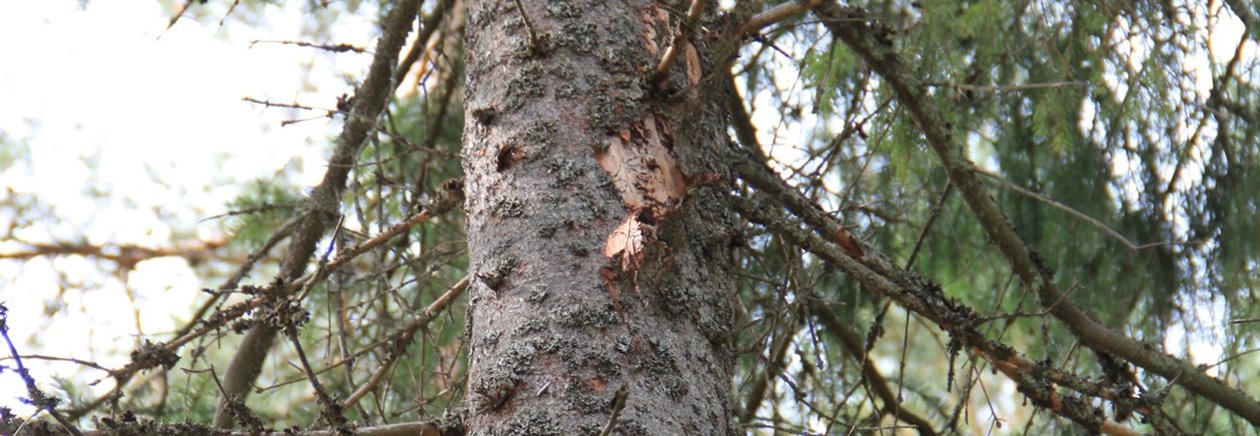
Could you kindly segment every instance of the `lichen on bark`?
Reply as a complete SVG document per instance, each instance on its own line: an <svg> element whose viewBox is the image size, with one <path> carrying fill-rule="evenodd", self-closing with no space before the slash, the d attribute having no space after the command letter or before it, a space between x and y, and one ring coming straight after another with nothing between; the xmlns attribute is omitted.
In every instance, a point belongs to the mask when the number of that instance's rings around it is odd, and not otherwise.
<svg viewBox="0 0 1260 436"><path fill-rule="evenodd" d="M520 1L526 20L512 2L469 1L467 119L492 121L466 124L464 159L471 273L488 279L471 284L468 427L473 434L500 433L528 421L572 435L604 427L614 394L624 385L628 394L618 420L621 430L646 434L730 434L728 400L733 360L726 340L730 326L731 215L721 198L720 183L691 184L696 175L708 175L707 180L725 179L721 151L726 139L720 112L706 102L692 102L687 108L661 98L647 79L668 39L650 35L669 30L679 19L651 1ZM547 51L522 57L513 50L530 39L525 22L551 42ZM676 78L686 84L701 68L697 54L681 59ZM610 241L621 227L632 252L609 253ZM502 268L504 258L515 259L510 268ZM625 254L636 258L630 269ZM670 307L680 301L693 307Z"/></svg>

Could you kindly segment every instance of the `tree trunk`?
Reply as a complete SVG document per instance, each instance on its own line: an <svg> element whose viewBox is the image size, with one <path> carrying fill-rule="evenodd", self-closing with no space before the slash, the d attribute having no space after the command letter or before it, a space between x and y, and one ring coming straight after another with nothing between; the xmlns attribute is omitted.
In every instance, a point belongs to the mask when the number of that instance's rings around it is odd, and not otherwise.
<svg viewBox="0 0 1260 436"><path fill-rule="evenodd" d="M698 90L708 63L690 43L683 44L669 74L659 81L651 78L682 20L649 1L522 1L470 1L466 45L467 73L464 151L470 262L469 356L468 427L471 433L598 434L617 412L616 434L732 434L728 398L734 361L730 350L733 217L724 201L726 141L722 114Z"/></svg>

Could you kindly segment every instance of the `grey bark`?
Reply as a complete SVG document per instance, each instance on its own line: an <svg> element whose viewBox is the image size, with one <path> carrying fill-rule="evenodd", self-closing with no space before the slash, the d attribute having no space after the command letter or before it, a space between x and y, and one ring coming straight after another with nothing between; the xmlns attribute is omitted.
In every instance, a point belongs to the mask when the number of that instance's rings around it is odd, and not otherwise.
<svg viewBox="0 0 1260 436"><path fill-rule="evenodd" d="M690 59L682 55L661 87L648 79L682 17L663 12L651 1L528 1L469 1L466 41L467 84L463 158L470 258L469 383L465 403L469 434L598 434L609 421L617 392L624 387L627 394L612 434L733 434L728 401L733 365L730 345L733 217L722 195L727 186L725 129L720 111L695 83L696 69L708 74L711 60L696 61L694 54L704 52L704 34L693 39L699 47ZM659 205L639 214L648 225L639 264L605 254L609 236L634 209L624 190L595 158L621 139L636 147L643 129L658 129L687 181L686 195L671 205Z"/></svg>

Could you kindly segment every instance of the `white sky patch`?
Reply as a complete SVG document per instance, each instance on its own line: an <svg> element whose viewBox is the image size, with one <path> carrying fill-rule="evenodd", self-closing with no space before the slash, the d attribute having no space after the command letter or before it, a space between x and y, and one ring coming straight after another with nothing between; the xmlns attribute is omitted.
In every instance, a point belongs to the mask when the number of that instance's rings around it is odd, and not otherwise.
<svg viewBox="0 0 1260 436"><path fill-rule="evenodd" d="M1201 295L1191 298L1178 295L1179 305L1196 308L1186 314L1192 318L1186 321L1193 325L1204 326L1194 330L1188 330L1184 324L1172 323L1165 334L1163 342L1165 349L1179 351L1192 365L1209 365L1205 370L1210 376L1220 376L1220 367L1215 365L1220 362L1224 354L1223 348L1215 344L1221 344L1225 335L1224 322L1227 312L1224 299L1219 295L1209 295L1205 292L1200 292Z"/></svg>
<svg viewBox="0 0 1260 436"><path fill-rule="evenodd" d="M1243 59L1255 59L1260 53L1254 40L1243 40L1245 28L1239 18L1223 7L1223 3L1217 3L1215 8L1212 12L1212 16L1218 18L1213 20L1208 41L1208 48L1214 62L1220 65L1225 65L1234 56L1240 40L1243 44L1242 51Z"/></svg>
<svg viewBox="0 0 1260 436"><path fill-rule="evenodd" d="M177 241L222 239L219 223L196 221L225 211L245 180L287 174L304 187L319 183L332 138L342 123L325 118L280 127L280 121L322 115L292 110L269 109L240 100L245 97L334 109L336 96L353 91L347 78L360 76L371 59L371 54L330 54L289 45L249 43L253 40L311 41L303 34L311 25L305 1L264 7L260 25L235 24L232 17L221 30L218 16L198 21L187 16L165 31L171 12L155 1L92 0L84 7L76 0L0 4L0 77L0 130L9 141L26 145L29 155L0 174L0 195L35 195L63 223L34 226L16 235L31 242L86 241L95 244L135 244L161 248ZM74 256L18 262L0 261L0 300L8 304L12 337L21 353L92 359L107 366L121 366L137 342L137 322L147 335L172 332L198 299L205 284L182 258L163 258L142 262L125 278L99 274L114 266ZM371 48L377 33L373 12L341 15L329 33L360 39L335 41ZM24 362L47 389L53 376L71 377L77 385L101 377L99 371L29 359ZM7 372L0 380L0 404L26 415L33 411L13 399L26 391L18 378ZM10 251L24 248L7 242L0 250Z"/></svg>

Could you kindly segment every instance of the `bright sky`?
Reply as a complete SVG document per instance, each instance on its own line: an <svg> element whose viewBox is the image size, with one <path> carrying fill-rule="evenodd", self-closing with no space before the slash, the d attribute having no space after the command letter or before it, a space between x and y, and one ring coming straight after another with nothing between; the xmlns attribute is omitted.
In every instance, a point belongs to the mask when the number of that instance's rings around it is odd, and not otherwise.
<svg viewBox="0 0 1260 436"><path fill-rule="evenodd" d="M343 15L330 30L336 41L313 41L302 32L313 27L304 1L265 7L261 25L242 24L232 18L220 29L221 10L184 18L163 34L172 13L158 1L114 0L60 1L0 2L0 114L0 133L6 144L24 144L29 156L0 173L0 196L29 194L50 207L63 225L17 235L25 240L43 242L87 240L95 244L139 244L158 247L181 241L218 239L221 224L197 220L223 212L243 181L287 173L303 185L314 186L322 175L330 138L340 124L321 119L280 127L283 120L319 115L267 108L241 101L242 96L332 109L336 97L352 89L347 81L360 76L370 61L370 54L329 54L289 45L249 43L255 39L347 43L370 48L376 33L371 11ZM20 352L91 359L107 366L120 366L134 345L138 325L132 303L143 306L138 323L148 335L172 331L208 284L200 281L183 259L168 258L141 263L128 279L131 298L120 280L97 273L103 269L90 261L65 257L18 262L0 261L0 298L9 308L11 334ZM70 376L82 368L27 359L34 376L48 387L53 375ZM0 375L0 405L18 406L14 398L26 390L13 372ZM82 287L62 294L63 306L45 308L59 290L57 270L70 274L64 280ZM11 211L0 210L0 227L13 221ZM21 249L17 244L0 243L0 252ZM99 372L90 371L77 382L99 378ZM28 415L32 408L21 406L14 411Z"/></svg>

